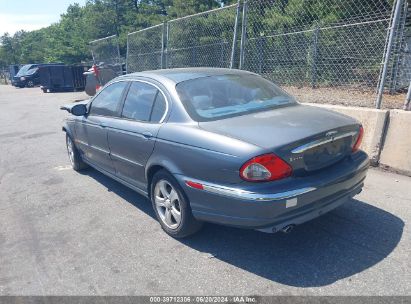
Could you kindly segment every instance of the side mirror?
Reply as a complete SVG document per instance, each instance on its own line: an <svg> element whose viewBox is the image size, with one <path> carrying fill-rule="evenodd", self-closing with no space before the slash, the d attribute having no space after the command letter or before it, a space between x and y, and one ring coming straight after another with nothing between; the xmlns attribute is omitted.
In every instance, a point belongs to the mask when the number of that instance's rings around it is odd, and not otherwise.
<svg viewBox="0 0 411 304"><path fill-rule="evenodd" d="M76 116L85 116L83 115L87 114L87 109L86 105L82 104L77 104L72 107L70 113Z"/></svg>

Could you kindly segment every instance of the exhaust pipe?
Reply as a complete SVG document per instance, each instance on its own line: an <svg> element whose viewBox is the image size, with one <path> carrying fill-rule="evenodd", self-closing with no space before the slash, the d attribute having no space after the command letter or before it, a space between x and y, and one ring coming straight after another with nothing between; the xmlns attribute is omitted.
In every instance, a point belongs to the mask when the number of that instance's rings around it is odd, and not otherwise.
<svg viewBox="0 0 411 304"><path fill-rule="evenodd" d="M295 226L296 225L288 225L284 227L280 230L284 233L290 233L293 229Z"/></svg>

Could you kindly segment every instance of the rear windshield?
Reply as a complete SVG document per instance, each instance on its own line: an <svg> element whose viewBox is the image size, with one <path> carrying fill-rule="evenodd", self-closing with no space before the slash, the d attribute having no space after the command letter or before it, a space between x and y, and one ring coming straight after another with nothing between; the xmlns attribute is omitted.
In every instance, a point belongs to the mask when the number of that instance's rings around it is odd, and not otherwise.
<svg viewBox="0 0 411 304"><path fill-rule="evenodd" d="M176 89L181 100L192 118L197 121L208 121L243 115L249 113L268 110L285 105L294 104L296 100L281 89L269 81L257 75L219 75L215 76L203 77L185 81L177 84Z"/></svg>

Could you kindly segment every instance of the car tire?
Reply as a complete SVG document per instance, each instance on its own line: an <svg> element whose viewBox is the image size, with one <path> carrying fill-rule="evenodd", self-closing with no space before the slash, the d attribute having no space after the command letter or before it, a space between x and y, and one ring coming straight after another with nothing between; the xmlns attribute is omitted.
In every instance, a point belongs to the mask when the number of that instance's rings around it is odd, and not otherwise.
<svg viewBox="0 0 411 304"><path fill-rule="evenodd" d="M47 93L48 92L47 89L44 88L42 89L43 93Z"/></svg>
<svg viewBox="0 0 411 304"><path fill-rule="evenodd" d="M26 87L27 86L29 88L30 88L34 87L34 82L31 80L27 81Z"/></svg>
<svg viewBox="0 0 411 304"><path fill-rule="evenodd" d="M66 133L66 145L69 158L72 168L76 171L80 171L88 167L88 165L82 160L79 152L75 146L73 141L70 136Z"/></svg>
<svg viewBox="0 0 411 304"><path fill-rule="evenodd" d="M160 170L153 176L150 189L150 196L156 216L162 228L166 233L175 238L183 238L191 235L197 232L202 226L202 222L197 221L193 216L189 202L183 190L175 178L171 174L164 170Z"/></svg>

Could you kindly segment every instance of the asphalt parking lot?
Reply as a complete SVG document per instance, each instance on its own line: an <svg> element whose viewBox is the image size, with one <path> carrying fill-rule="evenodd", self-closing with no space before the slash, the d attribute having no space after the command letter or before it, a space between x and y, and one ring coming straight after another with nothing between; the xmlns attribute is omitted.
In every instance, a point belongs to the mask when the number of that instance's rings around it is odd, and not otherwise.
<svg viewBox="0 0 411 304"><path fill-rule="evenodd" d="M150 203L138 194L92 169L80 174L70 169L61 124L66 112L59 110L59 106L87 96L83 93L42 93L39 88L18 89L8 86L0 86L0 295L411 295L411 235L409 225L411 221L411 178L373 169L369 172L364 191L354 199L330 213L296 228L289 234L268 234L207 224L199 234L184 240L175 240L164 233L155 219Z"/></svg>

